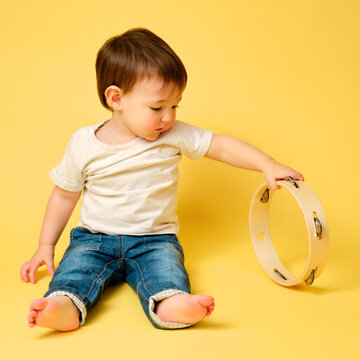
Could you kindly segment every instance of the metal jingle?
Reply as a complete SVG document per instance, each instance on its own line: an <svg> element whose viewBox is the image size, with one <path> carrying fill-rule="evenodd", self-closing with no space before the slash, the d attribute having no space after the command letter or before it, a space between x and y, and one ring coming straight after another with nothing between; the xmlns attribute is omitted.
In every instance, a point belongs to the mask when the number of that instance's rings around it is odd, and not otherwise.
<svg viewBox="0 0 360 360"><path fill-rule="evenodd" d="M321 239L322 231L322 225L320 221L317 217L314 217L314 220L316 232L316 237L319 239Z"/></svg>
<svg viewBox="0 0 360 360"><path fill-rule="evenodd" d="M305 284L308 285L312 285L314 281L315 277L315 274L318 268L317 266L316 268L312 270L309 276L305 281Z"/></svg>
<svg viewBox="0 0 360 360"><path fill-rule="evenodd" d="M273 269L276 274L282 278L282 279L287 280L287 278L276 269L275 268Z"/></svg>
<svg viewBox="0 0 360 360"><path fill-rule="evenodd" d="M290 176L286 177L284 180L291 182L293 186L294 185L296 188L300 188L299 187L295 180Z"/></svg>
<svg viewBox="0 0 360 360"><path fill-rule="evenodd" d="M262 195L262 198L261 196L260 200L262 203L267 203L269 199L269 190L267 187L266 189Z"/></svg>

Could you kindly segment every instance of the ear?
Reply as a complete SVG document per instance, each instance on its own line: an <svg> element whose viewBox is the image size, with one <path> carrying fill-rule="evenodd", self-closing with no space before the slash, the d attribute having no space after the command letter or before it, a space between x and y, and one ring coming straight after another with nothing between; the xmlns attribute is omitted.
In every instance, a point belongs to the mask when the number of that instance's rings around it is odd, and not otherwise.
<svg viewBox="0 0 360 360"><path fill-rule="evenodd" d="M114 110L121 110L122 108L122 103L123 91L118 87L114 85L110 85L105 91L105 98L106 96L107 104Z"/></svg>

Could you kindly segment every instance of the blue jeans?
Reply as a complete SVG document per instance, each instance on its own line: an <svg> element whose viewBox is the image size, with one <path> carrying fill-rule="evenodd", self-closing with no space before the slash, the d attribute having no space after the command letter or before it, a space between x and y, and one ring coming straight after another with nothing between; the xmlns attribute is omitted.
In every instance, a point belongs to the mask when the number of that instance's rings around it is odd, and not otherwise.
<svg viewBox="0 0 360 360"><path fill-rule="evenodd" d="M162 321L155 313L156 302L178 293L190 293L190 285L188 275L184 265L184 255L183 250L175 234L168 234L137 236L123 235L109 235L101 233L92 233L86 229L77 227L71 230L71 238L70 243L49 285L49 290L43 297L62 295L69 296L80 311L80 324L84 323L87 312L96 304L107 287L124 282L128 283L137 293L145 313L153 325L157 328L165 329L186 327L192 325Z"/></svg>

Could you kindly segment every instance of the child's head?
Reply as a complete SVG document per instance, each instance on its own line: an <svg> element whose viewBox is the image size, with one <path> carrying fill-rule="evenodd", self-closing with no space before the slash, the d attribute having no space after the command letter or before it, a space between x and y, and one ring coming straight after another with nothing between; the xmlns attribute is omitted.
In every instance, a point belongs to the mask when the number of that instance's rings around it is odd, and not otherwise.
<svg viewBox="0 0 360 360"><path fill-rule="evenodd" d="M165 85L172 83L178 87L180 92L184 90L187 80L187 74L184 66L179 58L166 42L149 30L142 28L135 28L128 31L121 35L113 37L106 41L97 54L96 65L97 87L100 100L104 107L112 111L112 109L107 102L105 91L109 86L114 85L120 88L124 94L131 92L136 83L144 78L155 76L163 80Z"/></svg>

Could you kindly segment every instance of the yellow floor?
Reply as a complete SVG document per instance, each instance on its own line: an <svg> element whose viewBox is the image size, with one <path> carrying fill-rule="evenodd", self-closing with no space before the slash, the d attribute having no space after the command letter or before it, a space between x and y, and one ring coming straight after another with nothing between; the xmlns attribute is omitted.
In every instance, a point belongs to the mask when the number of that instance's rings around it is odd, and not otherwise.
<svg viewBox="0 0 360 360"><path fill-rule="evenodd" d="M0 201L1 236L0 247L0 276L2 283L0 302L0 358L4 360L73 359L164 359L249 360L253 359L296 360L359 360L360 316L359 166L360 110L359 1L297 0L197 0L77 1L13 0L0 4L1 79L0 94ZM53 185L47 174L60 160L71 134L81 127L101 122L111 115L101 107L97 96L94 65L97 51L106 39L134 27L147 27L165 39L178 54L187 68L189 80L177 113L179 119L210 130L235 136L253 144L280 161L300 171L323 205L329 226L331 247L329 259L324 271L311 287L284 288L270 280L258 263L249 237L248 212L253 193L264 180L262 174L238 169L205 159L194 162L183 158L179 194L180 239L183 245L193 292L214 295L216 307L212 316L191 328L173 331L155 330L143 313L136 295L127 285L109 289L100 302L89 314L85 325L75 332L62 333L40 328L28 329L26 320L30 301L44 294L51 278L43 267L39 272L37 285L27 284L20 280L19 267L35 251L46 203ZM276 248L285 265L297 275L303 267L307 252L307 242L302 215L290 197L281 189L272 202L271 231ZM57 246L55 262L59 262L68 242L69 230L80 220L78 206Z"/></svg>
<svg viewBox="0 0 360 360"><path fill-rule="evenodd" d="M339 359L357 359L359 354L357 350L360 291L358 256L359 248L344 241L352 235L351 229L344 230L344 225L334 219L331 212L327 214L330 225L332 242L330 258L324 272L310 287L305 285L294 288L285 288L276 284L266 276L256 259L249 237L246 217L237 216L250 200L250 193L242 204L234 206L236 211L223 220L224 231L212 223L211 216L219 216L215 207L206 209L195 200L194 204L198 206L198 223L191 225L191 219L185 215L188 209L184 203L179 212L185 217L183 223L182 240L186 255L186 261L194 293L210 294L215 297L216 308L212 316L194 327L183 330L163 331L154 329L143 313L136 295L127 285L109 289L100 302L89 315L85 326L74 332L62 333L40 328L29 329L26 324L27 308L32 299L40 296L46 291L50 277L44 268L38 274L39 282L35 285L22 283L18 275L18 268L30 253L31 245L25 246L23 250L13 246L6 246L7 255L2 262L3 295L1 299L2 345L3 359L37 359L38 353L51 355L52 359L62 359L70 354L74 359L85 354L90 359L121 354L122 359L166 359L168 353L175 359ZM304 260L305 241L293 233L290 239L286 237L286 231L278 228L274 233L277 237L277 248L291 269L297 270L295 265ZM284 201L292 208L287 220L301 220L301 216L291 206L291 200L279 194L277 200L274 196L271 221L274 225L285 213L278 205ZM11 233L2 235L10 241L19 242L29 237L32 233L20 226ZM57 255L57 263L68 239L63 235ZM298 248L299 257L285 245L290 241ZM226 221L235 222L233 231L226 228ZM296 225L300 235L303 230L302 226ZM230 200L225 191L225 200Z"/></svg>

